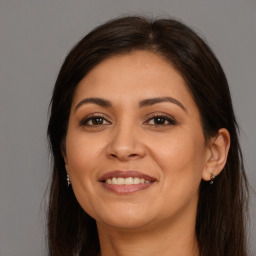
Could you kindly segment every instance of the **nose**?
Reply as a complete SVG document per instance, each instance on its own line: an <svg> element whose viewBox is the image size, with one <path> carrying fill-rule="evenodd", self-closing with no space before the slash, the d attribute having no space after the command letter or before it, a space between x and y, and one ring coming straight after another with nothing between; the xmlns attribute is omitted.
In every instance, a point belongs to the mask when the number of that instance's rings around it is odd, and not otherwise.
<svg viewBox="0 0 256 256"><path fill-rule="evenodd" d="M125 127L116 127L116 131L113 131L113 133L110 139L109 143L107 147L107 151L108 157L112 158L113 159L117 159L120 161L128 161L137 159L142 158L145 156L146 152L145 146L142 140L142 136L136 129L132 129L127 126Z"/></svg>

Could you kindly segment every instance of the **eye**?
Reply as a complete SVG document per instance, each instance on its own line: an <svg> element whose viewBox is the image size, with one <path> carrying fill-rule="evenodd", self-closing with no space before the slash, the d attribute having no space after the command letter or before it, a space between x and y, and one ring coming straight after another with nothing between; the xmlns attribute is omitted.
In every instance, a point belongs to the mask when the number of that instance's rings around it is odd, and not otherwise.
<svg viewBox="0 0 256 256"><path fill-rule="evenodd" d="M175 125L176 123L176 121L172 118L168 116L160 115L156 115L152 117L153 118L148 119L147 124L152 125L158 126Z"/></svg>
<svg viewBox="0 0 256 256"><path fill-rule="evenodd" d="M94 126L107 125L111 123L103 117L102 116L98 116L94 115L96 116L87 117L80 122L80 125L83 126Z"/></svg>

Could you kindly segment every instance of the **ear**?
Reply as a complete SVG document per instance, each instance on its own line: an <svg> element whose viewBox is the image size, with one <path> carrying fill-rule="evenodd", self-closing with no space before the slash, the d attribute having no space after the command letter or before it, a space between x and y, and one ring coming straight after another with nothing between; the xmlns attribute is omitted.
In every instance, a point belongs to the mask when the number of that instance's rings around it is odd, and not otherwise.
<svg viewBox="0 0 256 256"><path fill-rule="evenodd" d="M229 149L230 147L230 135L227 129L223 128L218 131L218 132L216 136L210 139L206 156L206 162L205 167L202 174L202 179L206 181L212 180L211 179L212 175L216 176L220 174L224 167L226 163Z"/></svg>

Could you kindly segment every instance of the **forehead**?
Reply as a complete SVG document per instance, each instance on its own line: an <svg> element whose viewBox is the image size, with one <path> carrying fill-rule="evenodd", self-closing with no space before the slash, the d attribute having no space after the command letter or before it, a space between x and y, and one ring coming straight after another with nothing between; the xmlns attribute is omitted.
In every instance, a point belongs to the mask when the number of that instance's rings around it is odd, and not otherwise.
<svg viewBox="0 0 256 256"><path fill-rule="evenodd" d="M93 68L81 81L78 85L73 102L74 104L86 97L98 97L107 98L112 101L118 100L124 102L132 102L147 98L168 96L172 97L176 97L176 99L184 102L184 104L194 105L194 102L187 88L187 86L181 74L168 62L162 57L154 53L146 51L136 51L126 54L113 56L105 60Z"/></svg>

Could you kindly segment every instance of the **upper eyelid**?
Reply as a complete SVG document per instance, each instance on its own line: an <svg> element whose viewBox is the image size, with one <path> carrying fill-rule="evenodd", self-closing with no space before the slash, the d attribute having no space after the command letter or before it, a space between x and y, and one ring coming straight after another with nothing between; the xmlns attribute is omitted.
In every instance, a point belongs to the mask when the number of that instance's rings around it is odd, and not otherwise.
<svg viewBox="0 0 256 256"><path fill-rule="evenodd" d="M107 115L102 113L94 112L95 113L91 113L83 117L82 119L86 119L89 118L87 119L95 117L100 117L105 119L109 119L111 118Z"/></svg>
<svg viewBox="0 0 256 256"><path fill-rule="evenodd" d="M176 121L176 118L172 115L166 113L160 112L153 112L155 113L151 113L147 115L147 118L148 120L153 118L156 117L165 117L173 120Z"/></svg>

